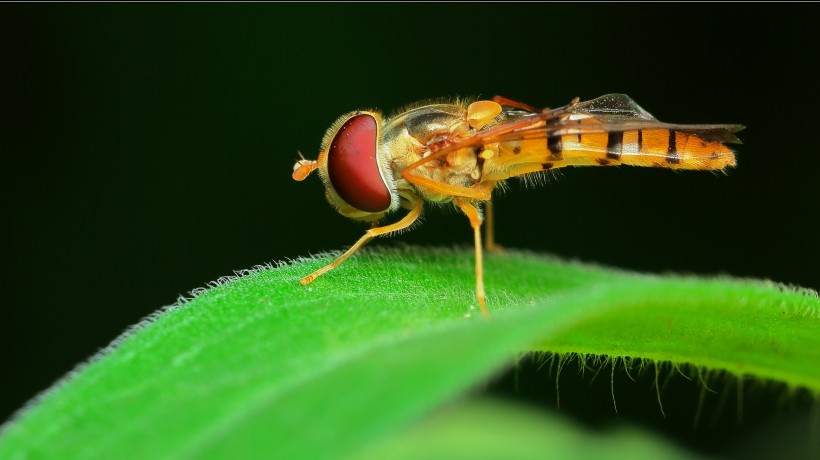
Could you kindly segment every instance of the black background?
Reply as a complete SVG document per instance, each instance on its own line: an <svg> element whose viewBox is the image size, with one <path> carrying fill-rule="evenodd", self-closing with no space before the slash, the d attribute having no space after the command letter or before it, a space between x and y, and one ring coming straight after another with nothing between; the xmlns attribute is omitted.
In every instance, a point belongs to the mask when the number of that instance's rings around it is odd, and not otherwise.
<svg viewBox="0 0 820 460"><path fill-rule="evenodd" d="M728 274L820 288L817 197L820 154L816 145L820 38L817 32L818 5L653 4L425 4L340 4L59 5L7 4L0 6L3 99L0 103L3 213L6 231L0 331L0 420L142 317L208 281L257 264L349 246L364 229L336 214L325 202L318 178L299 184L289 179L297 149L314 158L325 129L343 111L376 107L388 111L422 98L500 94L538 106L559 106L576 96L587 99L614 92L627 93L662 121L682 123L741 123L748 126L738 150L739 166L727 175L624 167L567 169L547 188L529 189L516 185L497 201L497 232L499 243L641 271ZM432 211L421 227L399 239L412 244L470 245L471 232L464 216Z"/></svg>

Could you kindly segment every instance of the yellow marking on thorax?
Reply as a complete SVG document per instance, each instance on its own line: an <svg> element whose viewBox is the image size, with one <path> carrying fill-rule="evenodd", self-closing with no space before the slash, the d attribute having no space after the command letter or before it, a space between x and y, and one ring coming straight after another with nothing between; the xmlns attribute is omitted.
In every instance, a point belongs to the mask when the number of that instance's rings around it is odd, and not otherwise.
<svg viewBox="0 0 820 460"><path fill-rule="evenodd" d="M469 105L467 109L467 120L471 127L478 130L482 128L493 121L502 111L501 105L493 101L488 101L478 101Z"/></svg>

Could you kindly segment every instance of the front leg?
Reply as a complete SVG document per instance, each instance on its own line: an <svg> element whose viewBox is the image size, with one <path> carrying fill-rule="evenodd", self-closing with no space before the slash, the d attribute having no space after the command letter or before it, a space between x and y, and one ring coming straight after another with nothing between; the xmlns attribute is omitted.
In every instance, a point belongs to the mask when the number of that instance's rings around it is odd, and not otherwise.
<svg viewBox="0 0 820 460"><path fill-rule="evenodd" d="M462 197L482 201L488 201L491 197L492 191L492 187L488 187L482 184L477 184L471 187L449 184L410 173L412 166L402 171L401 176L409 182L414 185L428 189L439 194L448 195L456 197Z"/></svg>
<svg viewBox="0 0 820 460"><path fill-rule="evenodd" d="M323 274L337 267L347 258L372 239L379 236L387 234L407 228L415 222L420 216L423 204L423 200L415 195L408 194L403 196L409 200L411 209L402 219L395 223L379 227L375 227L368 230L353 246L331 263L317 270L300 280L301 285L305 285L310 283Z"/></svg>

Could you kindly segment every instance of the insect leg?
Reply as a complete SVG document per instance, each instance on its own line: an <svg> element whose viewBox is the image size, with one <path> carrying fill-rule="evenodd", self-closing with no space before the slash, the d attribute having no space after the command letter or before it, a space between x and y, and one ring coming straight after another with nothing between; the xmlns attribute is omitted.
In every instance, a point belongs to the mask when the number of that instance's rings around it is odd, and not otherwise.
<svg viewBox="0 0 820 460"><path fill-rule="evenodd" d="M501 252L504 248L496 243L494 236L494 209L492 200L488 200L486 205L484 215L485 213L485 246L488 252Z"/></svg>
<svg viewBox="0 0 820 460"><path fill-rule="evenodd" d="M458 197L464 197L482 201L491 199L492 188L483 186L479 184L472 187L467 187L448 184L420 176L408 173L409 167L402 172L401 176L412 184L419 186L424 187L436 192L451 195Z"/></svg>
<svg viewBox="0 0 820 460"><path fill-rule="evenodd" d="M489 313L486 307L486 295L484 287L482 246L480 230L482 219L476 207L470 202L462 198L456 198L453 202L466 214L469 219L474 232L475 255L476 265L476 297L480 307L482 314L485 318L489 317Z"/></svg>
<svg viewBox="0 0 820 460"><path fill-rule="evenodd" d="M403 195L411 202L411 210L400 220L394 223L380 227L371 228L352 246L344 253L331 263L317 270L300 280L301 285L305 285L310 283L323 274L337 267L346 259L354 253L361 247L372 239L376 237L407 228L417 220L421 213L423 200L415 195L407 194Z"/></svg>

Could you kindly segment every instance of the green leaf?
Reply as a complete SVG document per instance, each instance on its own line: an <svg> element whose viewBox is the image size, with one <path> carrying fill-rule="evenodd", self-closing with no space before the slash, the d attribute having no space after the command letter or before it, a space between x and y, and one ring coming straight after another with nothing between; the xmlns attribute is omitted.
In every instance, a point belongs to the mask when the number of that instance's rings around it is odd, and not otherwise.
<svg viewBox="0 0 820 460"><path fill-rule="evenodd" d="M443 458L451 460L462 459L541 459L546 458L586 460L592 458L620 459L631 460L638 458L671 460L697 457L679 451L637 430L622 427L602 433L591 432L555 416L498 401L481 399L444 408L399 436L354 458L358 460L371 460L384 459L399 460Z"/></svg>
<svg viewBox="0 0 820 460"><path fill-rule="evenodd" d="M574 263L518 252L489 255L485 262L491 321L482 320L474 307L472 256L470 252L411 248L401 251L367 251L305 288L297 280L328 261L324 258L246 272L198 292L196 298L141 325L40 397L0 432L0 458L223 458L241 456L296 458L324 458L357 453L397 433L404 427L507 366L518 352L531 350L664 360L781 382L820 393L820 303L815 293L790 289L768 282L649 276Z"/></svg>

